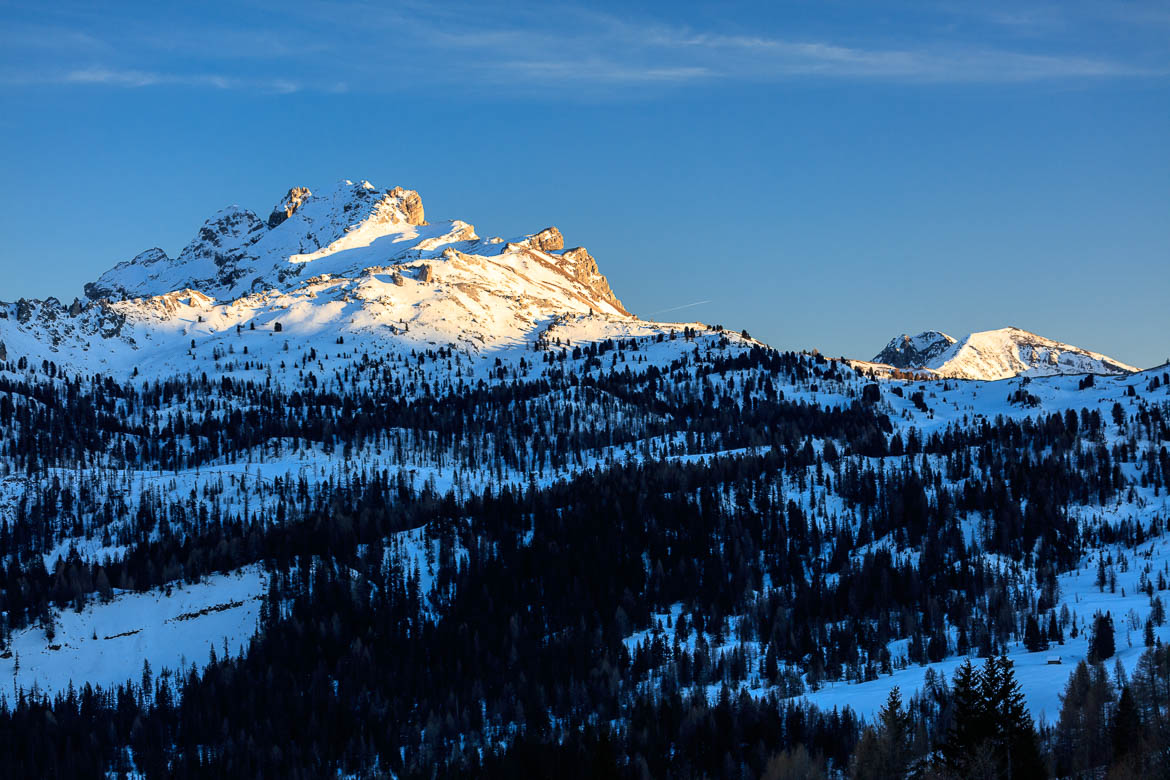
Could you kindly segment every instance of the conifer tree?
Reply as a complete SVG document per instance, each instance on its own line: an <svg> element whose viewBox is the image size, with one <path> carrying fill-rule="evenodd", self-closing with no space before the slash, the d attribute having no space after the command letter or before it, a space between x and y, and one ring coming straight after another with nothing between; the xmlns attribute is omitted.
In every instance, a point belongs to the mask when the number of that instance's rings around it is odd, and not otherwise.
<svg viewBox="0 0 1170 780"><path fill-rule="evenodd" d="M1026 707L1022 691L1013 671L1011 662L1004 656L988 659L982 672L981 693L991 733L991 746L1003 778L1039 778L1047 776L1039 751L1034 725Z"/></svg>
<svg viewBox="0 0 1170 780"><path fill-rule="evenodd" d="M1087 764L1087 750L1089 743L1085 722L1085 712L1090 690L1092 684L1087 664L1082 659L1071 673L1061 696L1062 706L1056 728L1054 748L1057 760L1056 770L1058 774L1067 774Z"/></svg>
<svg viewBox="0 0 1170 780"><path fill-rule="evenodd" d="M1115 651L1114 626L1110 612L1095 614L1089 641L1088 659L1090 663L1097 663L1105 660L1113 656Z"/></svg>
<svg viewBox="0 0 1170 780"><path fill-rule="evenodd" d="M909 758L909 743L911 735L909 714L904 709L899 688L895 685L890 692L885 704L879 713L881 745L884 767L888 770L891 777L901 776L905 771Z"/></svg>
<svg viewBox="0 0 1170 780"><path fill-rule="evenodd" d="M879 780L885 778L899 778L905 775L910 759L911 724L909 715L904 709L899 688L894 685L878 715L876 725L866 729L855 753L852 776L857 780Z"/></svg>
<svg viewBox="0 0 1170 780"><path fill-rule="evenodd" d="M1112 726L1112 745L1114 761L1126 755L1136 744L1140 744L1142 737L1142 725L1136 702L1129 686L1123 686L1117 705Z"/></svg>
<svg viewBox="0 0 1170 780"><path fill-rule="evenodd" d="M988 737L986 730L987 720L979 687L979 674L968 658L959 666L954 675L951 696L951 725L941 751L943 766L955 776L965 776L976 755Z"/></svg>
<svg viewBox="0 0 1170 780"><path fill-rule="evenodd" d="M1024 637L1024 642L1025 646L1029 652L1038 652L1047 649L1048 643L1045 637L1041 632L1037 621L1034 615L1029 615L1027 619Z"/></svg>

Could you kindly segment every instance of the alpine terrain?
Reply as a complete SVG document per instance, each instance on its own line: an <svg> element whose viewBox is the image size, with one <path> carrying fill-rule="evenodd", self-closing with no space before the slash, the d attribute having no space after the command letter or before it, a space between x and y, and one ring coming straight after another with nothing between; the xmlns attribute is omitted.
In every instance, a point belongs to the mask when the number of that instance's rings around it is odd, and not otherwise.
<svg viewBox="0 0 1170 780"><path fill-rule="evenodd" d="M996 380L1019 376L1036 377L1063 374L1094 374L1117 375L1136 372L1138 369L1103 355L1049 339L1014 327L974 333L959 341L940 331L927 331L914 336L904 334L894 339L873 359L874 363L896 368L928 372L943 377L970 379Z"/></svg>
<svg viewBox="0 0 1170 780"><path fill-rule="evenodd" d="M937 331L897 337L869 363L774 349L730 327L642 320L626 310L591 254L553 226L516 237L482 237L470 222L428 219L417 191L344 181L328 189L293 187L267 212L231 206L211 216L175 258L155 247L116 265L85 286L86 299L0 302L0 774L16 777L947 777L1157 777L1170 765L1170 533L1170 366L1143 369L1011 327L956 339Z"/></svg>

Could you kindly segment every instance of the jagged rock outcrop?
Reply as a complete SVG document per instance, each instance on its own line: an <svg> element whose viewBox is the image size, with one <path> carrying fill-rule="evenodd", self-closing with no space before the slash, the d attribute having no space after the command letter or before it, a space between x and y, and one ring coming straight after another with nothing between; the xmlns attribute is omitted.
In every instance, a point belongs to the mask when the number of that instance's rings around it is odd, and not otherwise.
<svg viewBox="0 0 1170 780"><path fill-rule="evenodd" d="M181 262L211 263L217 271L212 281L224 286L230 286L248 272L247 261L250 256L248 248L263 236L266 226L252 211L234 206L221 211L201 227L195 240L185 248L179 258Z"/></svg>
<svg viewBox="0 0 1170 780"><path fill-rule="evenodd" d="M127 320L126 315L106 302L86 305L75 299L71 304L65 305L54 296L43 299L20 299L12 304L0 303L0 337L10 337L21 355L32 360L34 356L56 362L66 353L81 354L96 341L104 342L106 347L114 349L121 348L112 340L121 340L121 346L134 346L134 338L122 332ZM0 363L7 359L9 338L0 338ZM10 311L16 315L9 321ZM31 346L28 337L34 338Z"/></svg>
<svg viewBox="0 0 1170 780"><path fill-rule="evenodd" d="M288 219L312 193L307 187L293 187L288 192L274 208L268 219L267 225L270 229L276 227Z"/></svg>
<svg viewBox="0 0 1170 780"><path fill-rule="evenodd" d="M551 226L529 237L527 242L530 247L547 253L552 252L560 251L564 249L564 239L559 230L555 227Z"/></svg>
<svg viewBox="0 0 1170 780"><path fill-rule="evenodd" d="M418 192L398 186L387 192L387 197L394 200L396 207L408 224L420 226L426 224L424 207Z"/></svg>
<svg viewBox="0 0 1170 780"><path fill-rule="evenodd" d="M565 251L561 256L567 265L567 271L572 278L585 286L596 296L607 301L624 314L630 315L613 292L605 276L601 274L595 259L584 247L576 247Z"/></svg>
<svg viewBox="0 0 1170 780"><path fill-rule="evenodd" d="M931 330L922 332L915 336L904 333L891 340L884 349L874 357L873 362L881 363L902 369L920 368L926 365L955 343L955 339L945 333Z"/></svg>
<svg viewBox="0 0 1170 780"><path fill-rule="evenodd" d="M564 249L564 239L557 227L549 227L535 234L530 235L518 241L507 242L502 250L506 253L527 249L535 250L550 254Z"/></svg>
<svg viewBox="0 0 1170 780"><path fill-rule="evenodd" d="M106 302L101 302L97 308L96 327L102 337L108 339L122 337L127 320L126 314L115 309ZM129 337L128 341L133 345L134 339Z"/></svg>

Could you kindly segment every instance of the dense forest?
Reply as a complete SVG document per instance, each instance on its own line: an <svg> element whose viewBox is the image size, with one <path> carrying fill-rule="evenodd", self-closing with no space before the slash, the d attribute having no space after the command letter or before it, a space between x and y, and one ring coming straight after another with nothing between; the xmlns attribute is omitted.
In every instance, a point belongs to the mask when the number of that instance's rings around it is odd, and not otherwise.
<svg viewBox="0 0 1170 780"><path fill-rule="evenodd" d="M1170 767L1170 650L1162 643L1168 571L1141 562L1143 546L1167 533L1165 514L1116 511L1150 506L1170 490L1170 408L1158 373L1101 406L1092 383L1070 391L1073 402L1048 407L1026 382L1001 391L1006 412L993 416L944 411L961 382L874 379L821 356L744 348L687 331L676 336L692 350L664 364L642 358L662 337L577 345L537 344L528 357L474 380L462 354L444 348L397 359L348 354L349 367L319 377L314 354L288 355L304 369L298 387L230 375L123 383L9 362L0 374L0 470L12 489L0 519L0 653L20 630L51 632L59 612L259 564L268 580L258 632L242 655L223 652L190 669L151 670L112 688L84 684L50 696L22 689L0 695L0 747L10 776L283 777L816 777L1158 777ZM1094 555L1099 589L1135 587L1150 603L1137 635L1145 650L1132 673L1113 661L1122 630L1107 613L1079 614L1062 603L1058 579ZM1038 724L1026 707L1008 649L1047 652L1075 636L1089 636L1090 658L1071 667L1058 719ZM951 678L928 670L926 687L904 697L896 687L873 718L805 700L828 683L871 683L904 667L966 657ZM399 554L405 533L421 535L425 562ZM280 475L259 465L294 463ZM256 472L221 471L244 462Z"/></svg>

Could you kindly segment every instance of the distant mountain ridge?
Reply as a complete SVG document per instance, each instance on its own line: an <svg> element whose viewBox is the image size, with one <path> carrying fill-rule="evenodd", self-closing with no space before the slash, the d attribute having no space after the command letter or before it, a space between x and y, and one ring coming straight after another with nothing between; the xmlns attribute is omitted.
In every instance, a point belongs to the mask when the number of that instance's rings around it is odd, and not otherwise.
<svg viewBox="0 0 1170 780"><path fill-rule="evenodd" d="M638 319L626 309L585 247L568 248L557 227L512 238L480 238L472 224L456 219L428 222L419 192L401 187L380 190L368 181L342 180L330 188L291 187L264 216L235 204L213 214L175 258L156 246L114 266L84 288L88 300L65 305L55 299L0 303L0 356L117 375L145 371L162 376L217 365L222 357L247 346L246 357L223 362L284 373L293 371L282 353L289 339L320 349L345 343L375 353L449 346L477 356L488 350L522 350L546 339L568 338L565 322L573 321L576 338L605 339L640 332L664 332L673 326ZM1013 328L971 334L961 341L935 330L897 336L873 360L881 366L957 378L985 380L1078 373L1123 374L1138 370L1116 359ZM280 340L240 341L255 332L284 334Z"/></svg>
<svg viewBox="0 0 1170 780"><path fill-rule="evenodd" d="M1014 327L972 333L959 341L940 331L926 331L915 336L903 334L895 338L873 358L873 362L904 370L928 371L944 377L981 380L997 380L1020 376L1044 376L1086 373L1108 375L1128 374L1140 370L1111 357L1057 341Z"/></svg>

